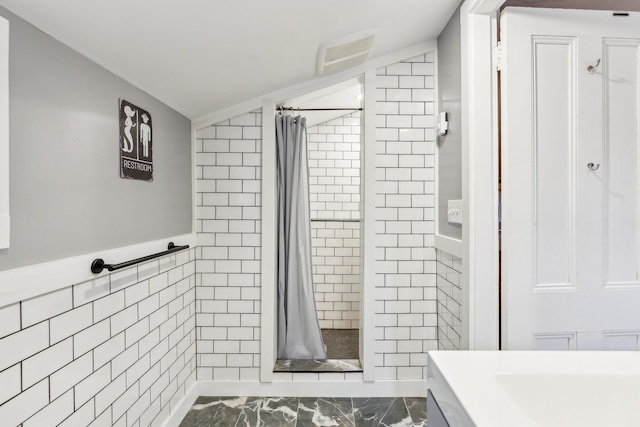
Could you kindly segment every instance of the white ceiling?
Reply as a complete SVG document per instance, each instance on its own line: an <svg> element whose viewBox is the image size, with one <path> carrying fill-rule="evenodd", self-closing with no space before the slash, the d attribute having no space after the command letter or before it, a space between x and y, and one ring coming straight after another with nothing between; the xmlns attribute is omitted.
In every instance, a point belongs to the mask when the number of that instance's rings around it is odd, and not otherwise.
<svg viewBox="0 0 640 427"><path fill-rule="evenodd" d="M111 0L105 1L67 0L0 0L1 5L116 74L164 102L189 118L193 119L292 85L314 79L317 49L324 42L374 27L379 28L370 59L379 57L412 45L436 38L461 0L230 0Z"/></svg>

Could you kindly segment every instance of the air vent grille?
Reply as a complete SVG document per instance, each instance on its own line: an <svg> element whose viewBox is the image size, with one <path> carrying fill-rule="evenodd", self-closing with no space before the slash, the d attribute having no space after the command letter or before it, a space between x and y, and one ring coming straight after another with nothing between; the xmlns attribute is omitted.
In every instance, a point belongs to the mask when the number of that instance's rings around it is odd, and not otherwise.
<svg viewBox="0 0 640 427"><path fill-rule="evenodd" d="M357 33L328 42L320 46L318 53L316 71L317 75L322 75L334 73L364 63L369 56L373 46L377 29L372 29Z"/></svg>

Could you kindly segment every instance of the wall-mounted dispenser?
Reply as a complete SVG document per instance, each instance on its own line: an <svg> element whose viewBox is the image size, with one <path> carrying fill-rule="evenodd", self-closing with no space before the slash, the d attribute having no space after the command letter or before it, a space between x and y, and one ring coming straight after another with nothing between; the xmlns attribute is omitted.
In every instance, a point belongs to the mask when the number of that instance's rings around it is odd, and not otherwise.
<svg viewBox="0 0 640 427"><path fill-rule="evenodd" d="M437 121L437 135L439 136L443 136L447 134L448 128L448 114L445 112L441 112L438 114Z"/></svg>

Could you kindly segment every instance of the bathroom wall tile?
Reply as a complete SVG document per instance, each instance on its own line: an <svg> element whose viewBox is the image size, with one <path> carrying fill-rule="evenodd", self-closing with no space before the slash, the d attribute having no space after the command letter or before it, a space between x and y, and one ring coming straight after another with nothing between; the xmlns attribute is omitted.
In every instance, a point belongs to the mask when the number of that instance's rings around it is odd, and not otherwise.
<svg viewBox="0 0 640 427"><path fill-rule="evenodd" d="M20 309L20 303L16 303L4 307L0 307L0 338L15 332L19 331L21 326Z"/></svg>
<svg viewBox="0 0 640 427"><path fill-rule="evenodd" d="M74 307L78 307L87 303L91 302L108 295L110 292L110 279L108 275L106 275L73 286L73 299Z"/></svg>
<svg viewBox="0 0 640 427"><path fill-rule="evenodd" d="M49 403L49 379L45 379L25 391L19 395L0 406L0 419L6 426L18 426Z"/></svg>
<svg viewBox="0 0 640 427"><path fill-rule="evenodd" d="M48 322L41 322L41 323L6 337L0 340L0 371L5 369L46 348L49 346L49 326Z"/></svg>
<svg viewBox="0 0 640 427"><path fill-rule="evenodd" d="M130 286L125 289L125 306L127 307L132 305L140 301L149 296L149 282L145 280L134 285Z"/></svg>
<svg viewBox="0 0 640 427"><path fill-rule="evenodd" d="M95 399L95 410L98 415L109 407L120 396L126 391L126 383L125 374L121 374L121 375L113 379L106 387L96 394Z"/></svg>
<svg viewBox="0 0 640 427"><path fill-rule="evenodd" d="M88 425L94 418L95 411L94 406L94 399L90 400L81 407L75 411L72 415L65 419L58 427L83 427Z"/></svg>
<svg viewBox="0 0 640 427"><path fill-rule="evenodd" d="M74 412L74 400L73 391L70 390L58 398L54 400L40 411L23 423L23 427L39 427L47 425L57 425Z"/></svg>
<svg viewBox="0 0 640 427"><path fill-rule="evenodd" d="M96 300L93 302L94 322L96 322L108 318L114 314L124 309L125 305L124 291L122 290Z"/></svg>
<svg viewBox="0 0 640 427"><path fill-rule="evenodd" d="M0 387L0 405L18 394L22 391L21 384L21 364L17 364L12 367L1 372L0 373L0 384L2 384L2 387Z"/></svg>
<svg viewBox="0 0 640 427"><path fill-rule="evenodd" d="M92 355L88 353L52 374L50 378L50 395L53 400L77 384L82 380L90 375L93 371Z"/></svg>
<svg viewBox="0 0 640 427"><path fill-rule="evenodd" d="M133 425L132 420L138 420L141 416L150 405L151 403L150 397L150 393L151 392L147 391L140 396L132 405L126 412L127 422L129 425Z"/></svg>
<svg viewBox="0 0 640 427"><path fill-rule="evenodd" d="M63 313L72 309L72 288L68 287L27 300L22 302L22 327L25 328L59 314Z"/></svg>
<svg viewBox="0 0 640 427"><path fill-rule="evenodd" d="M75 405L75 410L82 406L96 395L100 391L106 387L111 381L110 367L106 365L99 369L98 369L90 375L81 381L74 387Z"/></svg>
<svg viewBox="0 0 640 427"><path fill-rule="evenodd" d="M111 331L112 335L117 334L135 323L138 319L136 306L132 306L115 314L110 318L111 326Z"/></svg>
<svg viewBox="0 0 640 427"><path fill-rule="evenodd" d="M184 357L185 353L194 358L195 323L192 312L195 307L195 269L191 268L193 251L185 251L182 257L171 256L158 260L158 269L153 267L146 269L145 280L126 284L123 277L132 277L129 273L110 282L119 284L120 290L109 295L110 274L95 280L69 286L58 292L22 302L25 306L24 323L41 322L18 332L20 322L20 303L0 310L0 317L7 326L1 331L10 331L11 335L0 335L0 380L4 386L0 396L0 415L3 421L17 419L15 426L26 420L25 425L42 425L55 421L62 421L62 426L138 425L139 421L133 418L144 413L148 419L166 420L170 409L157 404L151 408L128 410L128 418L121 416L112 425L111 410L105 411L115 401L123 402L122 396L128 385L137 390L144 378L144 386L148 391L152 380L158 377L159 361L171 352L172 365L165 375L181 389L177 394L174 390L170 396L184 396L184 385L188 380L192 383L196 365ZM147 296L152 284L145 282L163 267L167 269L175 268L179 260L180 279L164 296L164 307L159 307L160 293ZM168 273L160 273L161 277L153 282L156 290L166 289ZM163 332L168 337L164 345L159 342L159 324L165 322ZM175 314L173 322L167 322L168 306ZM173 341L174 348L169 350L168 341ZM125 296L130 307L124 310ZM179 317L181 324L175 322ZM75 300L75 309L71 304Z"/></svg>
<svg viewBox="0 0 640 427"><path fill-rule="evenodd" d="M119 354L125 350L125 339L124 332L121 332L96 348L93 354L94 358L94 368L97 369L115 358Z"/></svg>
<svg viewBox="0 0 640 427"><path fill-rule="evenodd" d="M111 291L115 292L126 287L134 284L138 282L138 271L137 267L130 267L125 269L121 270L115 272L110 275Z"/></svg>
<svg viewBox="0 0 640 427"><path fill-rule="evenodd" d="M23 389L30 387L34 384L39 382L56 371L65 366L73 361L73 352L72 337L67 339L53 346L26 359L22 363L23 372L22 379Z"/></svg>
<svg viewBox="0 0 640 427"><path fill-rule="evenodd" d="M106 319L76 334L73 339L74 357L76 358L95 348L96 347L105 342L111 337L110 326L109 320Z"/></svg>
<svg viewBox="0 0 640 427"><path fill-rule="evenodd" d="M128 409L132 406L139 397L138 392L138 386L133 386L128 389L120 396L113 402L112 409L112 416L114 419L118 419L125 414Z"/></svg>

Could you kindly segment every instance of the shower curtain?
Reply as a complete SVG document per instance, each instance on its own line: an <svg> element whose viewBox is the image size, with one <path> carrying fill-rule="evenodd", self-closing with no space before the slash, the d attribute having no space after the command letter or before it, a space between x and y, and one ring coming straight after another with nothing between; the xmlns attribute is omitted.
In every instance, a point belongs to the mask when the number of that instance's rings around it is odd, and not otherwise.
<svg viewBox="0 0 640 427"><path fill-rule="evenodd" d="M327 359L316 310L312 270L310 212L306 128L306 119L300 116L295 117L278 115L276 119L278 185L278 359Z"/></svg>

